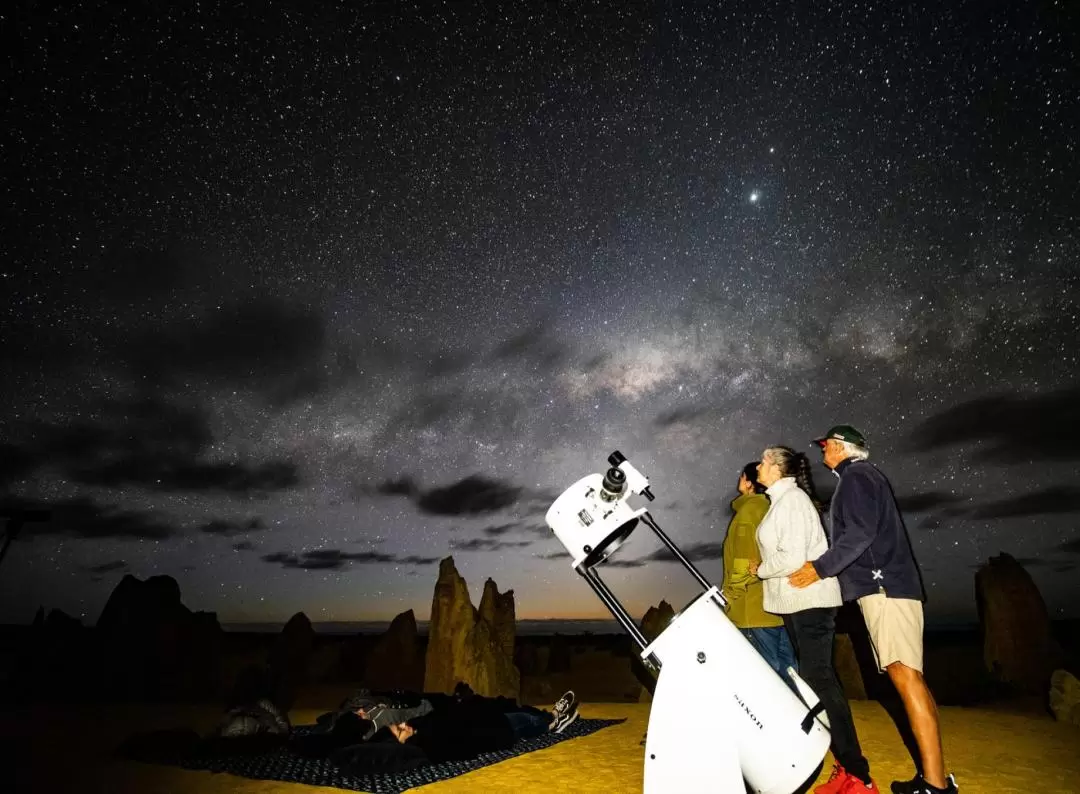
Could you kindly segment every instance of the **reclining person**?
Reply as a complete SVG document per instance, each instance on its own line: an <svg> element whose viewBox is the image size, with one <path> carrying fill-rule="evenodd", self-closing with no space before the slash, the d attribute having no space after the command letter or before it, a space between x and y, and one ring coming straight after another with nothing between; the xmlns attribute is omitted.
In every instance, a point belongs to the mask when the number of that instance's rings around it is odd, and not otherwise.
<svg viewBox="0 0 1080 794"><path fill-rule="evenodd" d="M398 742L421 750L431 763L450 761L470 760L485 752L508 749L518 740L539 736L546 732L561 733L578 718L578 711L575 694L571 691L563 695L550 712L517 703L509 698L488 698L471 694L471 689L468 694L437 704L427 713L388 726L390 732ZM366 712L357 714L366 719Z"/></svg>
<svg viewBox="0 0 1080 794"><path fill-rule="evenodd" d="M287 715L283 714L269 698L262 698L255 702L235 707L227 711L211 735L223 738L230 738L269 735L289 736L291 728Z"/></svg>

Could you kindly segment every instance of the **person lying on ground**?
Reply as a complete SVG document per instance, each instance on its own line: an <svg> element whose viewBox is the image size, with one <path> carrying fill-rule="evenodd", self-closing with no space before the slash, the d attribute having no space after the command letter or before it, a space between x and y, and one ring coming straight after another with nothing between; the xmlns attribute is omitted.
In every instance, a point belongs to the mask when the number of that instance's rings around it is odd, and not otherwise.
<svg viewBox="0 0 1080 794"><path fill-rule="evenodd" d="M470 760L485 752L509 749L516 741L542 735L546 732L561 733L578 718L578 707L575 694L569 690L556 703L551 712L520 704L509 698L489 698L473 695L449 700L424 714L399 723L389 724L389 731L399 743L421 749L430 762Z"/></svg>
<svg viewBox="0 0 1080 794"><path fill-rule="evenodd" d="M254 702L238 706L228 710L222 718L217 727L211 735L222 738L246 737L260 735L274 735L287 736L292 729L287 716L268 698L262 698Z"/></svg>

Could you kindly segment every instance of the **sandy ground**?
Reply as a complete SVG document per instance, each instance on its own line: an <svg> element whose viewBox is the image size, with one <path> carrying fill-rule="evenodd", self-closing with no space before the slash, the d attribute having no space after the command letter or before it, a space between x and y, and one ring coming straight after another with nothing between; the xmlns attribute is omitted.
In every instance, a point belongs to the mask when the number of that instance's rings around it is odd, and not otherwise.
<svg viewBox="0 0 1080 794"><path fill-rule="evenodd" d="M208 707L117 706L100 709L35 708L20 713L4 712L2 737L6 769L15 768L18 792L109 792L113 794L214 794L233 791L239 794L297 794L340 791L336 789L244 779L225 775L157 767L109 758L113 748L132 732L182 726L208 730L220 713ZM942 708L947 758L965 794L1004 794L1037 791L1043 794L1075 794L1080 791L1080 729L1054 722L1052 718L1027 710ZM593 793L641 792L644 748L638 746L648 720L648 704L594 704L581 707L584 717L627 718L625 723L547 749L521 756L454 779L411 790L431 794L459 794L481 792ZM887 793L890 780L910 777L913 767L889 717L876 701L851 703L862 742L879 786ZM322 710L302 710L290 714L295 724L311 723Z"/></svg>

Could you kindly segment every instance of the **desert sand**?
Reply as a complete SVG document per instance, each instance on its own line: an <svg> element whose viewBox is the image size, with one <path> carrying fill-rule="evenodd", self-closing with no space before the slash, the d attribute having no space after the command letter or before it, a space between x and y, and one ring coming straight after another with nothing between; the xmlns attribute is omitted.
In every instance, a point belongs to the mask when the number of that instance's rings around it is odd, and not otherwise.
<svg viewBox="0 0 1080 794"><path fill-rule="evenodd" d="M111 758L112 750L132 732L184 726L208 731L221 712L209 706L106 706L39 706L4 715L3 740L7 752L13 752L19 792L108 792L116 794L212 794L230 792L241 794L297 794L341 791L337 789L243 779L234 776L152 766ZM1058 723L1035 708L990 710L947 707L941 709L947 756L965 794L1003 794L1038 791L1042 794L1074 794L1080 790L1080 728ZM429 794L571 792L607 794L642 791L644 749L638 745L648 721L649 704L583 704L583 717L626 718L624 723L449 780L414 789ZM890 718L874 700L851 703L861 738L879 784L887 793L889 781L912 774L912 765ZM311 723L324 709L301 708L290 713L294 724Z"/></svg>

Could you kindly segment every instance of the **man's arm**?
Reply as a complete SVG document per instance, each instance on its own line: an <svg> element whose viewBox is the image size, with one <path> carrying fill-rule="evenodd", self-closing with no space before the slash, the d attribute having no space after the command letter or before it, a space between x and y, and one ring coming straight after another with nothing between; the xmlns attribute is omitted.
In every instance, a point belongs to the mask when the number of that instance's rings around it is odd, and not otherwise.
<svg viewBox="0 0 1080 794"><path fill-rule="evenodd" d="M808 522L818 520L815 512L807 498L805 510L793 495L787 495L785 499L785 511L780 517L777 547L768 551L768 559L763 559L757 571L757 576L762 579L767 579L791 574L806 562L806 540L812 529Z"/></svg>
<svg viewBox="0 0 1080 794"><path fill-rule="evenodd" d="M850 472L838 494L841 500L836 506L831 547L812 564L821 579L836 576L854 562L872 543L878 531L876 492L873 483L869 478Z"/></svg>

